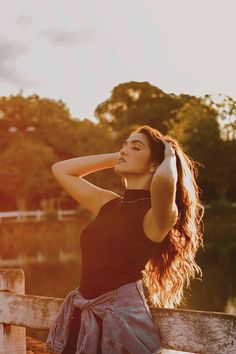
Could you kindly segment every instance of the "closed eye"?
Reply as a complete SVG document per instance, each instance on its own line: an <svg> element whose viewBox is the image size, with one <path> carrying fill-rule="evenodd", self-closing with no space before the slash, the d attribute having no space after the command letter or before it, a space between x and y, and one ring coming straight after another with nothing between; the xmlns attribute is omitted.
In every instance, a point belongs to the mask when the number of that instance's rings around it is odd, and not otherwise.
<svg viewBox="0 0 236 354"><path fill-rule="evenodd" d="M139 148L132 147L134 148L131 149L140 150Z"/></svg>

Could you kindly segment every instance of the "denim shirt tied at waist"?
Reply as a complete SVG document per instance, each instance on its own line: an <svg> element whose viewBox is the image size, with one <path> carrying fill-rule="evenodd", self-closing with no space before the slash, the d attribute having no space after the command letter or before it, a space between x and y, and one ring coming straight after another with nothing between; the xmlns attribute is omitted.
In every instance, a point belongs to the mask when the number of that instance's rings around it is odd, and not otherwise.
<svg viewBox="0 0 236 354"><path fill-rule="evenodd" d="M141 354L157 354L161 353L161 348L158 328L154 322L144 294L142 280L140 279L136 281L128 283L118 288L92 299L85 299L80 292L79 287L69 293L66 297L50 329L45 345L44 351L58 353L62 353L65 347L69 333L71 319L73 315L74 307L81 308L81 325L77 341L76 354L96 354L98 345L99 333L99 328L94 313L98 316L103 319L102 340L102 353L107 354L120 354L124 353Z"/></svg>

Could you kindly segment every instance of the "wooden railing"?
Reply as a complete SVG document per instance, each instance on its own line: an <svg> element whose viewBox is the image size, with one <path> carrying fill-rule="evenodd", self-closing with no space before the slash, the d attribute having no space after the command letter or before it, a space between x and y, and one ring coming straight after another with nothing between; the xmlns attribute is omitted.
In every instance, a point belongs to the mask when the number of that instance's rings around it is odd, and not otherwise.
<svg viewBox="0 0 236 354"><path fill-rule="evenodd" d="M236 316L224 313L175 309L151 309L152 314L155 322L158 326L160 332L161 342L163 348L194 353L215 354L236 354ZM64 299L50 297L27 295L25 293L25 277L22 269L0 269L0 354L26 354L26 327L45 330L49 329Z"/></svg>

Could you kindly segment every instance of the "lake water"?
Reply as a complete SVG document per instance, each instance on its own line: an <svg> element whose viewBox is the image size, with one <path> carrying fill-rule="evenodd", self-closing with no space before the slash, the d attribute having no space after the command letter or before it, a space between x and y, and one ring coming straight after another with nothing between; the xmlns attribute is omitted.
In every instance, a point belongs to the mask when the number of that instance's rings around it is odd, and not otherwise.
<svg viewBox="0 0 236 354"><path fill-rule="evenodd" d="M184 303L180 307L180 308L231 313L236 315L236 258L234 252L228 252L227 256L215 251L206 250L205 254L202 250L198 255L196 259L203 272L203 276L201 281L195 279L191 284L191 288L185 291L186 294ZM25 274L26 290L26 294L28 294L64 298L69 292L79 286L80 272L80 255L75 255L73 259L62 262L56 262L52 260L46 262L17 265L0 265L1 268L22 268ZM27 334L42 340L46 340L47 331L41 331L27 328ZM172 351L166 351L169 353L175 353Z"/></svg>
<svg viewBox="0 0 236 354"><path fill-rule="evenodd" d="M202 280L196 279L191 283L191 288L185 291L186 295L183 303L180 308L222 312L236 314L235 297L236 299L236 258L233 252L223 257L215 251L207 251L204 253L202 252L197 255L196 260L202 269L203 275ZM25 274L26 292L28 294L46 296L59 297L63 298L73 289L79 286L80 272L80 255L73 255L70 259L62 261L48 260L43 262L14 265L13 268L22 268ZM2 268L11 266L0 266Z"/></svg>

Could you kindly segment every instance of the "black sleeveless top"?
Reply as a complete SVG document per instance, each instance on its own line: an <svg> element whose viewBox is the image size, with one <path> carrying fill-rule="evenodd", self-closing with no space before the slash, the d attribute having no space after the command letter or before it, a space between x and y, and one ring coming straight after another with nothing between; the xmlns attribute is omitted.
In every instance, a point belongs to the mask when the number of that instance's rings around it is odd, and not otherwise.
<svg viewBox="0 0 236 354"><path fill-rule="evenodd" d="M83 229L80 236L81 253L82 257L81 267L80 290L83 296L88 299L96 297L125 284L142 278L142 273L148 260L160 246L163 241L159 242L153 241L146 236L143 229L143 219L144 215L151 206L150 191L145 189L126 189L123 197L118 197L109 201L102 206L94 220Z"/></svg>

